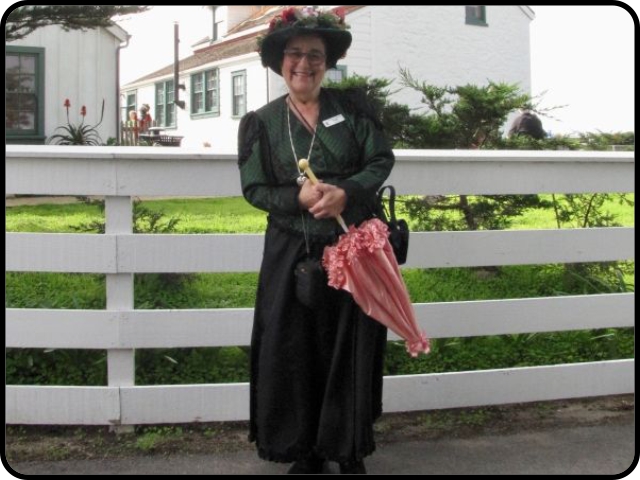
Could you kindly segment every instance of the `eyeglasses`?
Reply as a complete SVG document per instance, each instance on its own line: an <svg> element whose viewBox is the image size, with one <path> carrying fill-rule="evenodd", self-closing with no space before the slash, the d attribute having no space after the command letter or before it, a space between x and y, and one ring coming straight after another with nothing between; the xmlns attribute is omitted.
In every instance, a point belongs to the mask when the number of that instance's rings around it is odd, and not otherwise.
<svg viewBox="0 0 640 480"><path fill-rule="evenodd" d="M322 64L326 60L326 55L321 52L317 51L303 52L299 50L285 49L284 53L291 62L297 63L301 61L306 56L309 64L315 66Z"/></svg>

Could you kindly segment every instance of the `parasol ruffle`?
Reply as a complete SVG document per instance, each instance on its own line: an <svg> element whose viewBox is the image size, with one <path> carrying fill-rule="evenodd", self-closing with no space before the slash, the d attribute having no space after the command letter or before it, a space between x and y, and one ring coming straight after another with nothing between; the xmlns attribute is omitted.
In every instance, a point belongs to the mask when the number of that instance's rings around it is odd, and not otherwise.
<svg viewBox="0 0 640 480"><path fill-rule="evenodd" d="M336 244L326 248L323 257L323 265L327 273L329 286L340 289L345 285L347 279L344 273L344 266L352 264L360 255L364 249L370 253L383 248L387 242L389 231L387 225L377 218L373 218L364 222L357 228L351 224L348 234L341 236Z"/></svg>
<svg viewBox="0 0 640 480"><path fill-rule="evenodd" d="M430 343L424 332L420 332L420 338L415 341L411 341L407 340L405 345L408 353L413 357L417 357L421 353L428 354L430 351Z"/></svg>

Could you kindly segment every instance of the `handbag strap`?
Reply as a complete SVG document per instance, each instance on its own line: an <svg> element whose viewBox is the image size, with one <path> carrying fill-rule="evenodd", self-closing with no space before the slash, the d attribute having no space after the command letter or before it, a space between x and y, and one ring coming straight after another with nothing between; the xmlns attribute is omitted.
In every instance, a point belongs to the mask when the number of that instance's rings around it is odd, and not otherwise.
<svg viewBox="0 0 640 480"><path fill-rule="evenodd" d="M387 185L380 188L378 192L378 202L382 210L384 207L383 200L384 192L387 188L389 191L389 204L390 222L396 222L395 209L395 198L396 194L395 189L392 185Z"/></svg>
<svg viewBox="0 0 640 480"><path fill-rule="evenodd" d="M305 212L301 212L301 218L303 230L303 234L305 242L306 251L308 258L310 255L310 248L307 229L304 213Z"/></svg>

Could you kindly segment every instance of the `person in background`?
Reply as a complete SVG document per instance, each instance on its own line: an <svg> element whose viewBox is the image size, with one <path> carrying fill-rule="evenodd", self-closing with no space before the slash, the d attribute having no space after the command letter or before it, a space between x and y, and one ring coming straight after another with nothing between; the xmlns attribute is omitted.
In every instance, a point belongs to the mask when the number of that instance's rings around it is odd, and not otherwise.
<svg viewBox="0 0 640 480"><path fill-rule="evenodd" d="M528 109L524 109L520 115L515 119L508 134L510 137L518 135L526 135L536 139L542 139L546 137L546 134L543 128L541 120L533 112Z"/></svg>
<svg viewBox="0 0 640 480"><path fill-rule="evenodd" d="M363 91L337 91L321 87L325 72L344 56L353 39L344 20L344 10L323 11L315 7L290 8L272 20L267 33L259 42L262 64L283 77L289 93L244 116L239 126L238 147L242 192L250 204L269 213L257 293L251 345L250 411L250 440L256 442L259 457L271 461L293 463L288 473L323 473L327 460L339 463L341 474L366 473L363 459L375 450L373 423L382 411L382 383L386 328L364 314L348 293L321 284L322 303L311 308L296 295L294 269L303 258L321 259L324 247L335 242L341 232L335 217L341 214L348 225L357 225L374 215L376 193L391 172L395 157ZM298 167L298 161L305 157L321 183L313 186Z"/></svg>
<svg viewBox="0 0 640 480"><path fill-rule="evenodd" d="M140 107L138 120L139 124L139 130L141 133L148 132L149 128L153 125L152 118L150 114L150 105L145 103Z"/></svg>

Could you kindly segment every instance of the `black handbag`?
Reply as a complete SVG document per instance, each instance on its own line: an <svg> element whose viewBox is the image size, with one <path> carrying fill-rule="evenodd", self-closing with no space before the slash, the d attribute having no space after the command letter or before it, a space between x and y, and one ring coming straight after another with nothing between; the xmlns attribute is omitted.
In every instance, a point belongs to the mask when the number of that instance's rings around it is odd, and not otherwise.
<svg viewBox="0 0 640 480"><path fill-rule="evenodd" d="M323 303L328 282L328 278L326 273L322 264L322 259L316 259L312 258L304 214L301 215L305 243L306 257L298 261L294 269L294 284L295 296L301 304L309 308L313 308Z"/></svg>
<svg viewBox="0 0 640 480"><path fill-rule="evenodd" d="M389 237L389 241L392 247L398 263L400 266L406 262L409 242L409 230L407 222L403 219L397 219L395 213L395 188L391 185L386 185L379 189L377 196L378 217L385 222L388 227L390 232ZM387 189L389 190L389 211L387 212L383 202L384 194Z"/></svg>
<svg viewBox="0 0 640 480"><path fill-rule="evenodd" d="M327 275L322 265L321 260L316 260L311 258L307 258L298 262L294 270L295 284L295 294L299 302L307 307L312 308L316 307L324 302L324 293L327 287L328 280Z"/></svg>

